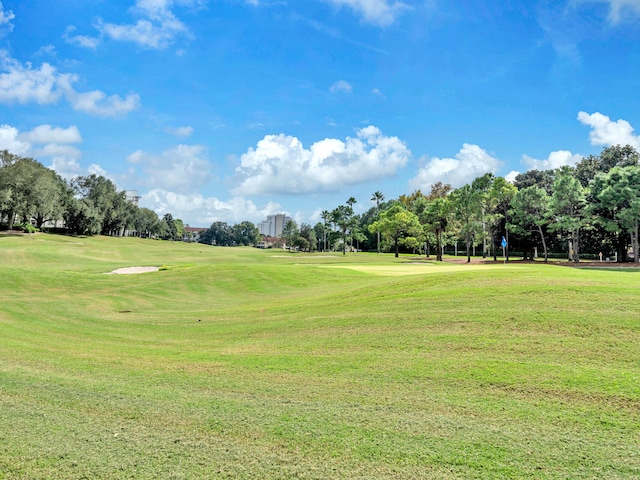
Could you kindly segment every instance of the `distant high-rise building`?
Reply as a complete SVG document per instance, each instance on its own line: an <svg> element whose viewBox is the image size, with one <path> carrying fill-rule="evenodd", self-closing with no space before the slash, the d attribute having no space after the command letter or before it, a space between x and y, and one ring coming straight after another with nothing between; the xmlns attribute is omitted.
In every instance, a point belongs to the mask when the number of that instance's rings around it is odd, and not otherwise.
<svg viewBox="0 0 640 480"><path fill-rule="evenodd" d="M263 221L258 224L258 229L260 234L271 237L279 237L286 223L292 219L284 214L277 214L275 215L269 215L266 220Z"/></svg>

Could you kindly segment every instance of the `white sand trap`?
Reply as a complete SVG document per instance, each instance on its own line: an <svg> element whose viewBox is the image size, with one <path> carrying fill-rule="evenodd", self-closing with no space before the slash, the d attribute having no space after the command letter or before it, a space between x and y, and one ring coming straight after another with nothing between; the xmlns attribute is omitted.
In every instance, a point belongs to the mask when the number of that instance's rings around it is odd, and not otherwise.
<svg viewBox="0 0 640 480"><path fill-rule="evenodd" d="M135 267L131 267L121 268L108 272L111 274L138 274L158 271L160 267L154 266L137 266Z"/></svg>

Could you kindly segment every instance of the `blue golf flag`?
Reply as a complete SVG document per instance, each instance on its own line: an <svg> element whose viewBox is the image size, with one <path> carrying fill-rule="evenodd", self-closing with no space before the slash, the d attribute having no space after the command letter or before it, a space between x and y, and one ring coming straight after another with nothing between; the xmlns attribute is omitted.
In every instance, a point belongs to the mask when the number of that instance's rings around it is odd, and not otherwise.
<svg viewBox="0 0 640 480"><path fill-rule="evenodd" d="M507 246L507 242L504 236L502 238L501 245L503 248Z"/></svg>

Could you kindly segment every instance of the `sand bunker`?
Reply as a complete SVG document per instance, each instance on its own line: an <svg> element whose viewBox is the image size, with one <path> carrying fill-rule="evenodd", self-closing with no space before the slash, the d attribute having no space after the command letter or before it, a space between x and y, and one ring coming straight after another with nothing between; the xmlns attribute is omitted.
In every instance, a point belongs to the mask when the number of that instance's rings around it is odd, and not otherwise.
<svg viewBox="0 0 640 480"><path fill-rule="evenodd" d="M121 268L108 272L111 274L138 274L158 271L160 267L154 266L137 266L135 267L131 267Z"/></svg>

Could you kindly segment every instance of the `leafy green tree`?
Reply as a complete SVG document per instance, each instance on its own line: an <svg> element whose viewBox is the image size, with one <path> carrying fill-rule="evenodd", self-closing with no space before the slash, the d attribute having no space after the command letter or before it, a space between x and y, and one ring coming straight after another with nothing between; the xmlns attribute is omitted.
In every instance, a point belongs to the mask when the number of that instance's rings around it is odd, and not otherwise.
<svg viewBox="0 0 640 480"><path fill-rule="evenodd" d="M84 198L69 197L65 203L63 218L69 233L79 235L95 235L101 232L102 221L102 216L98 213L93 205Z"/></svg>
<svg viewBox="0 0 640 480"><path fill-rule="evenodd" d="M419 238L422 232L422 227L418 218L415 214L409 211L399 203L380 213L380 219L369 226L370 232L379 232L392 241L394 245L395 257L399 257L399 245L407 237Z"/></svg>
<svg viewBox="0 0 640 480"><path fill-rule="evenodd" d="M315 230L309 224L303 223L300 226L300 236L306 240L307 246L302 250L306 250L313 251L317 243L317 238Z"/></svg>
<svg viewBox="0 0 640 480"><path fill-rule="evenodd" d="M184 222L180 219L173 219L173 221L175 228L175 235L174 239L177 240L182 241L184 238L185 233L185 229Z"/></svg>
<svg viewBox="0 0 640 480"><path fill-rule="evenodd" d="M243 245L247 246L252 245L256 245L260 240L260 234L258 228L252 222L248 221L244 221L238 224L237 224L232 227L233 235L234 240L237 245Z"/></svg>
<svg viewBox="0 0 640 480"><path fill-rule="evenodd" d="M225 222L219 221L211 224L211 225L200 237L199 242L210 245L223 246L229 246L233 244L233 229Z"/></svg>
<svg viewBox="0 0 640 480"><path fill-rule="evenodd" d="M436 261L443 261L442 253L444 234L449 224L452 206L448 196L427 199L424 208L421 213L420 220L427 232L434 232L436 243Z"/></svg>
<svg viewBox="0 0 640 480"><path fill-rule="evenodd" d="M9 229L13 228L14 218L19 218L22 222L27 223L33 218L38 229L48 220L59 219L62 215L62 205L66 190L66 186L63 180L54 172L32 158L19 157L3 150L1 157L3 162L0 168L0 189L2 200L1 204L2 212L9 220Z"/></svg>
<svg viewBox="0 0 640 480"><path fill-rule="evenodd" d="M491 201L495 206L490 229L492 233L491 236L495 262L497 259L497 251L496 244L500 242L502 236L500 226L504 224L504 234L507 244L506 256L505 260L509 262L509 252L508 247L510 243L508 226L510 222L510 218L509 214L511 207L511 203L518 189L514 184L512 184L502 177L496 177L493 182L490 193Z"/></svg>
<svg viewBox="0 0 640 480"><path fill-rule="evenodd" d="M104 235L122 235L126 228L133 225L135 221L135 205L127 201L124 191L118 191L111 180L99 175L93 175L76 177L71 182L71 186L77 197L83 201L90 209L85 213L92 212L93 217L100 220L100 232ZM76 214L82 214L82 209L76 210Z"/></svg>
<svg viewBox="0 0 640 480"><path fill-rule="evenodd" d="M493 185L496 179L492 173L487 173L473 180L471 187L478 210L479 220L482 228L481 233L482 247L482 257L486 259L487 253L487 242L490 237L491 227L495 223L496 217L495 211L497 204L495 197L492 196L493 189Z"/></svg>
<svg viewBox="0 0 640 480"><path fill-rule="evenodd" d="M548 253L544 230L549 221L550 213L550 204L551 198L544 189L535 185L524 188L516 192L512 202L511 217L512 219L511 230L522 235L530 235L534 230L539 234L543 248L545 264L548 260Z"/></svg>
<svg viewBox="0 0 640 480"><path fill-rule="evenodd" d="M544 189L550 196L553 191L553 186L555 179L556 170L546 170L542 171L534 169L524 173L518 174L515 178L513 185L518 189L522 189L534 185Z"/></svg>
<svg viewBox="0 0 640 480"><path fill-rule="evenodd" d="M622 228L612 228L613 224L618 224L618 219L614 218L613 210L602 207L602 203L596 198L595 192L587 191L587 200L590 212L594 219L594 228L589 233L587 239L590 243L592 249L610 248L617 250L618 261L625 261L627 254L628 238ZM617 167L636 166L640 161L640 154L631 146L614 145L604 148L598 156L591 155L585 158L576 165L576 176L584 187L591 186L597 175L606 173Z"/></svg>
<svg viewBox="0 0 640 480"><path fill-rule="evenodd" d="M596 203L595 207L600 207L610 211L612 216L604 218L605 228L609 231L618 231L623 230L629 233L633 247L635 263L640 263L638 232L640 219L640 166L632 165L623 167L615 167L608 172L597 174L594 179L592 188L595 194Z"/></svg>
<svg viewBox="0 0 640 480"><path fill-rule="evenodd" d="M294 220L290 220L286 222L280 235L281 238L284 239L289 248L290 252L293 249L296 239L300 236L297 224Z"/></svg>
<svg viewBox="0 0 640 480"><path fill-rule="evenodd" d="M632 146L628 145L623 146L619 145L613 145L603 149L599 156L589 155L576 164L575 169L575 175L584 187L587 187L597 174L609 172L612 169L617 166L621 167L638 165L640 162L640 155Z"/></svg>
<svg viewBox="0 0 640 480"><path fill-rule="evenodd" d="M475 241L476 237L482 228L481 217L482 219L479 197L470 185L466 185L453 191L449 197L451 203L453 216L457 227L458 234L464 239L466 248L467 262L471 262L471 248Z"/></svg>
<svg viewBox="0 0 640 480"><path fill-rule="evenodd" d="M136 215L134 221L134 226L139 236L146 237L151 237L159 233L159 226L160 220L158 216L154 211L147 208L140 208L136 211Z"/></svg>
<svg viewBox="0 0 640 480"><path fill-rule="evenodd" d="M165 226L163 233L162 240L175 240L177 235L177 229L173 217L171 213L166 213L163 217L163 222Z"/></svg>
<svg viewBox="0 0 640 480"><path fill-rule="evenodd" d="M553 218L553 222L549 223L549 230L553 232L564 232L567 234L572 246L570 253L571 259L575 262L579 262L580 232L587 224L586 197L585 189L577 178L573 175L573 171L568 167L562 167L558 172L553 187L553 192L550 205Z"/></svg>

